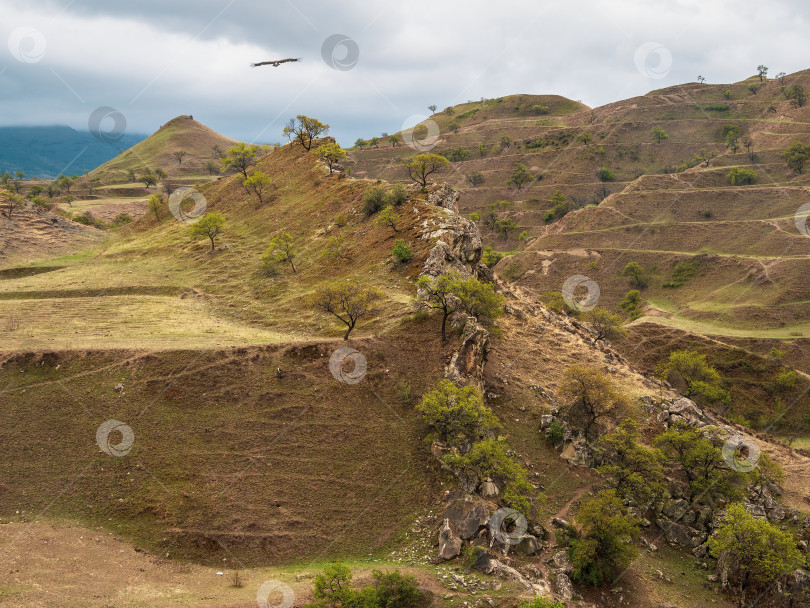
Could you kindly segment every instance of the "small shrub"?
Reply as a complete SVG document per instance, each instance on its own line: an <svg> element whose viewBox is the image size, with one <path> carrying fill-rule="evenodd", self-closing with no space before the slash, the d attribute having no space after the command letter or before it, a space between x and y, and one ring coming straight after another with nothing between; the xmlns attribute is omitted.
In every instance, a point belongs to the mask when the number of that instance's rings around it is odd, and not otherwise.
<svg viewBox="0 0 810 608"><path fill-rule="evenodd" d="M604 182L607 181L613 181L615 178L615 174L605 166L604 166L595 172L598 179Z"/></svg>
<svg viewBox="0 0 810 608"><path fill-rule="evenodd" d="M482 255L481 261L486 265L491 268L495 266L506 254L502 252L494 251L491 246L486 246Z"/></svg>
<svg viewBox="0 0 810 608"><path fill-rule="evenodd" d="M386 206L386 190L384 186L378 186L380 185L371 187L364 195L363 204L363 211L366 217L370 217L382 209Z"/></svg>
<svg viewBox="0 0 810 608"><path fill-rule="evenodd" d="M406 202L407 202L408 198L407 192L402 184L396 183L392 188L390 192L386 195L385 202L390 205L396 206L400 206Z"/></svg>
<svg viewBox="0 0 810 608"><path fill-rule="evenodd" d="M565 433L565 428L562 423L556 420L553 420L546 431L545 437L548 443L552 446L556 446L563 440Z"/></svg>
<svg viewBox="0 0 810 608"><path fill-rule="evenodd" d="M125 213L121 213L116 216L112 221L112 225L117 227L131 223L133 219L130 215Z"/></svg>
<svg viewBox="0 0 810 608"><path fill-rule="evenodd" d="M549 106L538 104L532 106L532 110L535 114L542 115L549 114L550 110Z"/></svg>
<svg viewBox="0 0 810 608"><path fill-rule="evenodd" d="M335 218L334 222L336 226L341 227L345 227L348 221L347 215L343 213L341 213Z"/></svg>
<svg viewBox="0 0 810 608"><path fill-rule="evenodd" d="M398 238L393 248L393 254L397 260L401 263L407 263L412 259L413 255L410 245L405 241Z"/></svg>
<svg viewBox="0 0 810 608"><path fill-rule="evenodd" d="M749 185L755 183L757 176L755 170L740 168L734 168L728 173L727 178L728 182L732 185Z"/></svg>

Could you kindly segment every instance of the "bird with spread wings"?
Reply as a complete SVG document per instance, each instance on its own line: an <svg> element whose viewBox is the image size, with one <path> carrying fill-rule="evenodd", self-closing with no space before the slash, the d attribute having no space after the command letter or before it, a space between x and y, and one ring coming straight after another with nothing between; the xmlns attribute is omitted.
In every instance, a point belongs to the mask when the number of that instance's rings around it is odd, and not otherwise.
<svg viewBox="0 0 810 608"><path fill-rule="evenodd" d="M257 67L265 65L273 65L275 68L284 63L291 62L298 62L303 60L300 58L286 58L284 59L276 60L259 62L251 64L251 67Z"/></svg>

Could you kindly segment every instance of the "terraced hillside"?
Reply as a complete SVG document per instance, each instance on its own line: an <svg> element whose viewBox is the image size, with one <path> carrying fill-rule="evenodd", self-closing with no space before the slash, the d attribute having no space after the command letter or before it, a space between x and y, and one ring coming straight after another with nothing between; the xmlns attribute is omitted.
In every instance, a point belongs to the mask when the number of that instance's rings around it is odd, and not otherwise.
<svg viewBox="0 0 810 608"><path fill-rule="evenodd" d="M614 308L634 286L623 271L627 263L638 262L645 276L641 290L643 316L632 324L633 343L646 345L627 353L652 371L648 350L660 354L675 336L687 343L702 336L764 356L775 346L784 351L785 362L810 373L810 291L806 279L810 263L810 240L799 209L810 200L807 174L789 168L782 154L795 141L810 143L810 109L791 98L791 87L810 88L810 71L761 82L757 76L731 85L684 84L590 110L567 101L546 101L542 116L532 109L541 102L529 96L512 96L449 108L432 117L442 130L433 150L452 158L459 147L470 152L465 159L452 162L442 178L464 191L461 210L476 217L486 240L495 249L509 253L495 268L501 278L529 288L537 295L560 290L567 278L580 274L597 281L601 305ZM353 170L372 177L406 180L403 161L417 153L406 145L352 150ZM519 162L527 167L535 179L518 189L506 183ZM752 183L729 183L732 169L753 170ZM492 229L496 220L512 219L515 224L505 235ZM485 180L474 188L465 178L477 172ZM664 130L657 140L652 130Z"/></svg>

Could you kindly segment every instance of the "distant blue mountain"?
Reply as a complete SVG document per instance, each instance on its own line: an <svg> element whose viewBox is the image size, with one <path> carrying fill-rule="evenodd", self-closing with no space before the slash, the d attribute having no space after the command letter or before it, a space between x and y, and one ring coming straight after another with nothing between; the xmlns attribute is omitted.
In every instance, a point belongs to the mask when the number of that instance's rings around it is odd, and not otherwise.
<svg viewBox="0 0 810 608"><path fill-rule="evenodd" d="M80 175L95 168L118 155L120 151L125 150L146 138L146 135L126 134L118 141L112 144L101 142L88 131L83 132L64 126L0 127L0 174L6 171L13 173L23 170L27 177L52 178L59 174Z"/></svg>

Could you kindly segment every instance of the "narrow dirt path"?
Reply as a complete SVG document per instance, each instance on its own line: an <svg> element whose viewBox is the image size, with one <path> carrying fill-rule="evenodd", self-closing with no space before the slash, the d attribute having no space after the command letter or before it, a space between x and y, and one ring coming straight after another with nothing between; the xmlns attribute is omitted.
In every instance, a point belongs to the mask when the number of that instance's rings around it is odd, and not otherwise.
<svg viewBox="0 0 810 608"><path fill-rule="evenodd" d="M592 488L589 485L578 489L566 503L554 514L549 516L545 523L548 530L553 538L553 543L550 538L546 546L539 555L539 561L537 565L545 581L549 581L549 570L546 563L553 553L558 547L558 540L555 529L551 521L556 518L565 519L569 509L573 503L577 501L587 492Z"/></svg>

